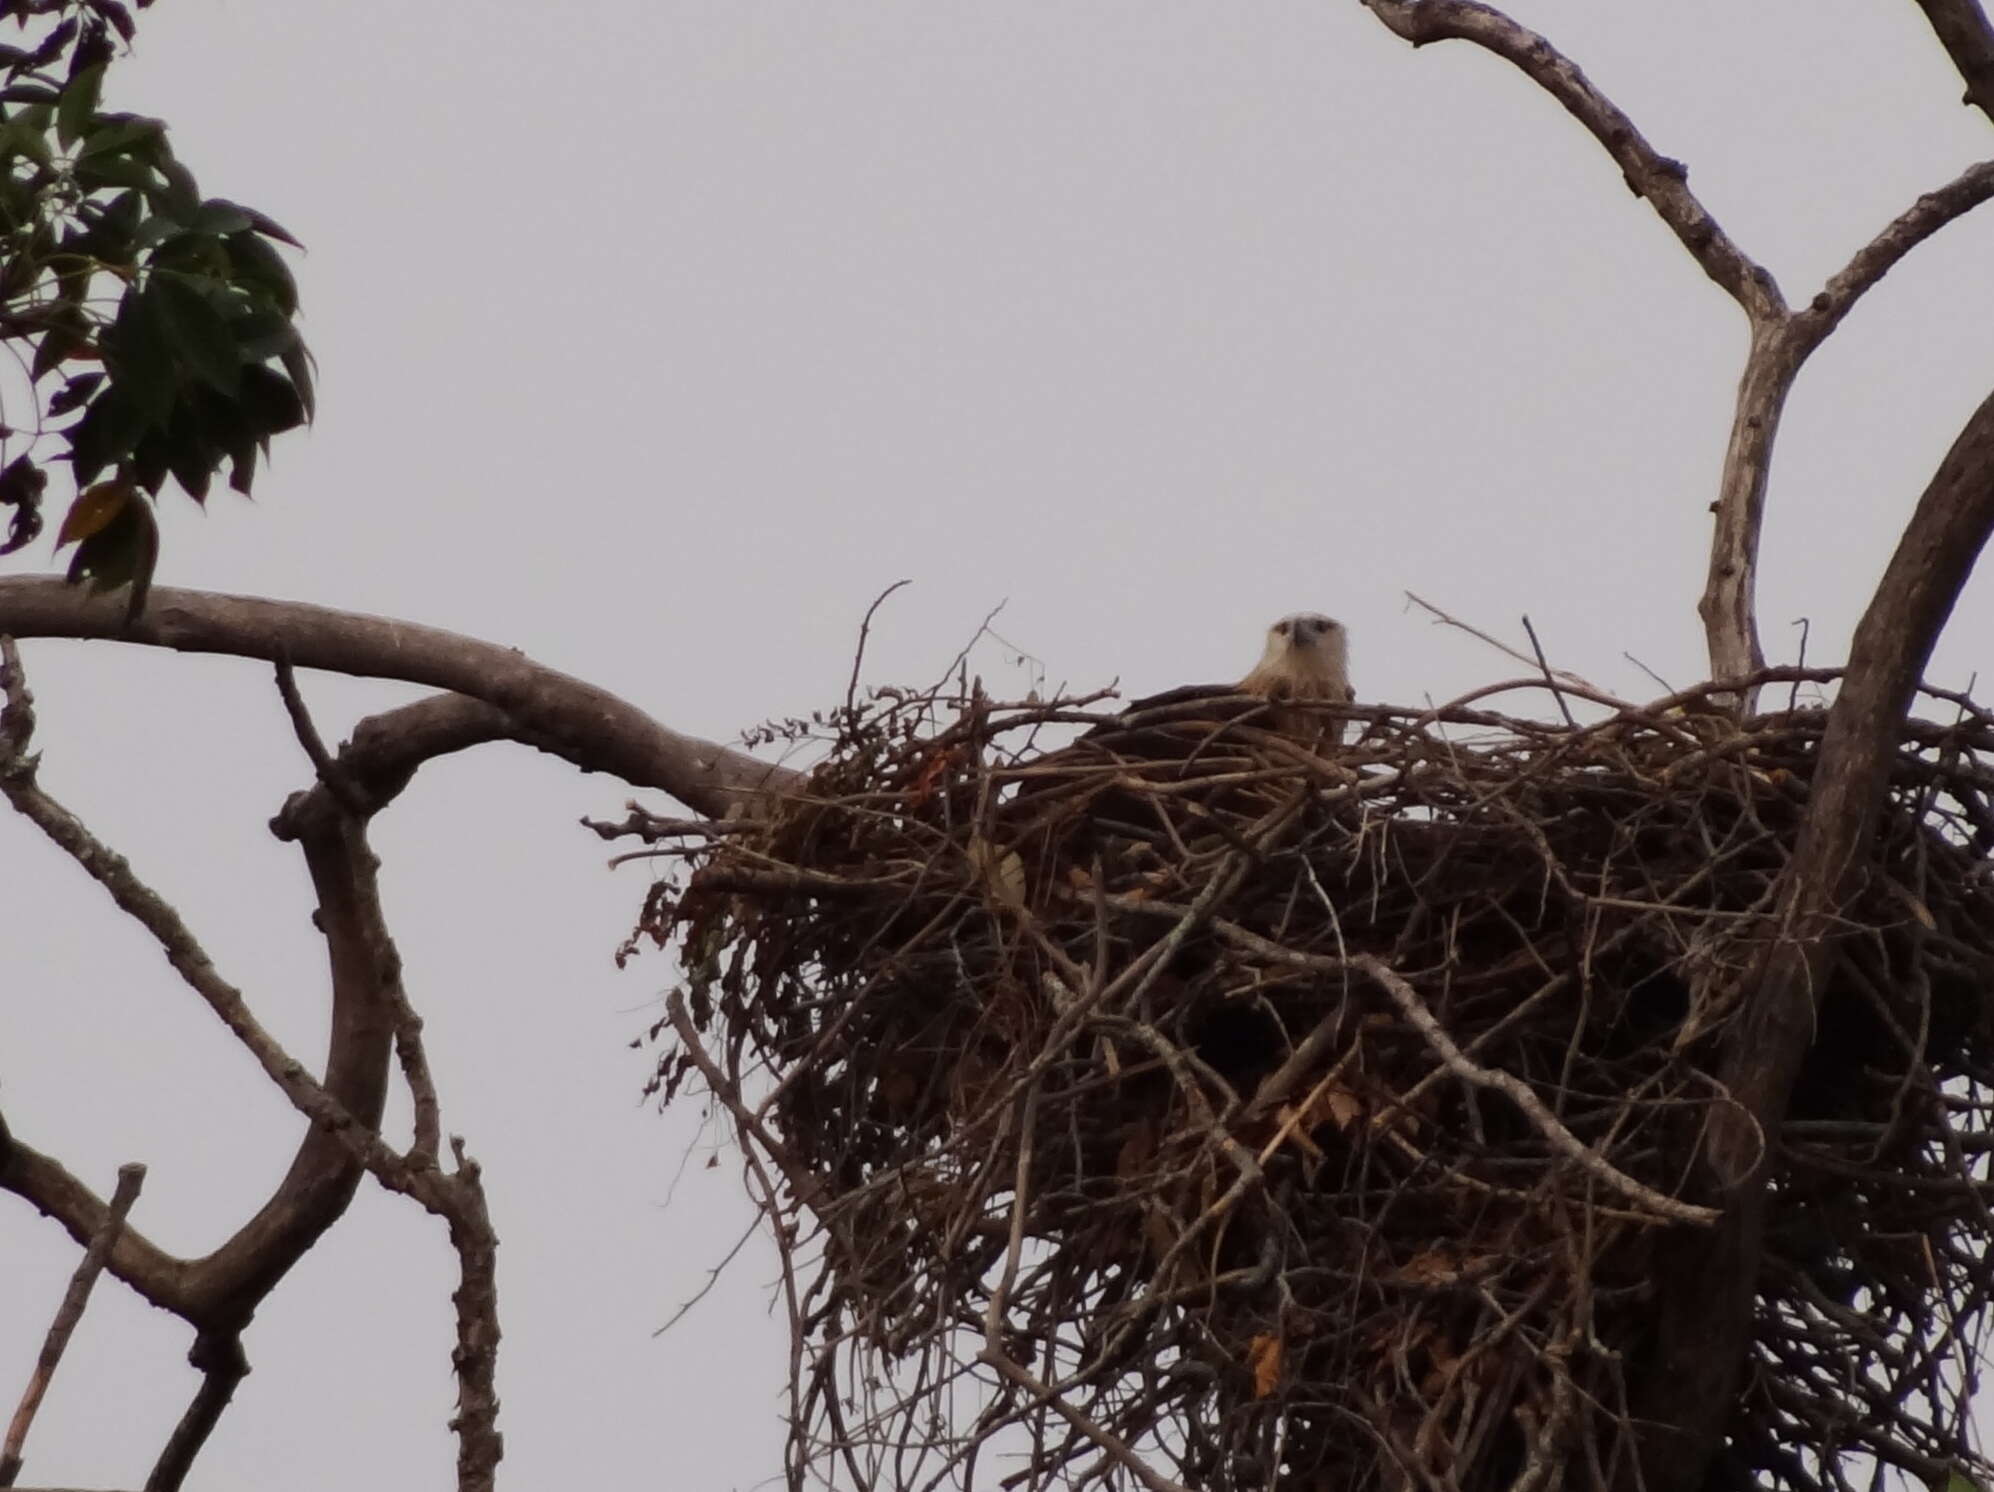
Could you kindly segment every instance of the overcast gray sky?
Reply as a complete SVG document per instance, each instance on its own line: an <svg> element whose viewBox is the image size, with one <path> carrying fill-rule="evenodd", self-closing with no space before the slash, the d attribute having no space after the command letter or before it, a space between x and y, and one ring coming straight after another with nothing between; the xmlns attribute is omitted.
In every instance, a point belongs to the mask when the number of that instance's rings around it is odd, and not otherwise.
<svg viewBox="0 0 1994 1492"><path fill-rule="evenodd" d="M1676 683L1703 670L1695 605L1744 326L1585 134L1517 73L1459 44L1411 52L1352 1L598 0L552 8L506 0L172 0L144 14L137 57L113 70L107 104L163 115L206 190L261 206L310 245L299 271L323 385L318 427L281 440L255 501L165 499L163 581L390 613L495 639L621 692L673 726L715 736L839 697L861 613L888 582L911 577L874 626L872 680L931 679L1001 601L998 629L1060 681L1146 690L1240 674L1273 615L1319 608L1348 622L1360 697L1414 703L1512 672L1483 648L1404 609L1405 589L1509 636L1527 611L1555 661L1631 695L1651 691L1624 651ZM780 1468L782 1352L759 1241L673 1334L650 1336L747 1225L736 1169L706 1166L695 1104L657 1118L638 1099L653 1058L626 1046L657 1014L665 964L611 965L644 886L574 820L621 809L619 786L511 748L435 765L377 827L391 909L453 1127L485 1163L500 1238L508 1484L751 1488ZM1801 301L1897 210L1994 148L1910 0L1540 0L1510 9L1548 32L1673 156L1720 221ZM19 821L0 820L0 1100L19 1133L107 1191L121 1161L152 1167L134 1221L167 1246L194 1253L232 1231L287 1165L301 1122L100 892ZM302 1056L322 1051L326 981L300 862L263 824L308 773L260 666L47 642L26 649L43 716L44 780L178 905L262 1017ZM1803 375L1776 458L1761 609L1768 652L1789 659L1804 615L1815 661L1835 658L1920 486L1994 374L1994 210L1926 244L1867 300ZM245 1340L254 1367L195 1475L212 1492L448 1486L452 1269L438 1224L367 1184L351 1214L274 1295ZM136 1485L193 1388L185 1329L106 1281L29 1443L28 1483ZM50 1223L0 1197L0 1403L11 1403L76 1254ZM1994 595L1972 587L1932 670L1956 686L1987 664ZM406 691L313 677L306 689L329 737ZM991 646L976 657L996 687L1026 680Z"/></svg>

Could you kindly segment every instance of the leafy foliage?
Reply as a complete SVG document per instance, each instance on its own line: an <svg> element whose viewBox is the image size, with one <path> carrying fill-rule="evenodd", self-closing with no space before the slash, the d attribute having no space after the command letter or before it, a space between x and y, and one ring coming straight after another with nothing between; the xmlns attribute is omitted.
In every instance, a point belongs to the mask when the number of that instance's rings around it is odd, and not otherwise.
<svg viewBox="0 0 1994 1492"><path fill-rule="evenodd" d="M272 436L308 421L314 410L312 360L296 325L298 290L278 245L298 241L258 210L201 194L193 174L173 153L163 121L99 107L105 71L135 30L131 11L119 0L0 0L0 26L15 21L23 43L0 45L0 344L12 350L29 387L30 419L0 407L0 505L12 509L0 554L17 550L38 536L48 465L68 461L79 497L59 540L80 545L68 575L104 586L134 582L133 614L141 604L158 542L150 504L170 478L199 502L225 466L230 486L247 495Z"/></svg>

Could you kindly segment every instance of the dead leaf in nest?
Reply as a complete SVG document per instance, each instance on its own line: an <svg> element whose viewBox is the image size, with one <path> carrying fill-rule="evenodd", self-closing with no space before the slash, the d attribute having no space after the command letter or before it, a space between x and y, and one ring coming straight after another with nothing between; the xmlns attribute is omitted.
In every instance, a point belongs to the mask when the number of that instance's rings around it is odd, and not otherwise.
<svg viewBox="0 0 1994 1492"><path fill-rule="evenodd" d="M1435 1328L1432 1322L1422 1319L1416 1320L1409 1324L1400 1319L1393 1319L1376 1326L1366 1336L1366 1347L1379 1357L1395 1353L1411 1355L1435 1335Z"/></svg>
<svg viewBox="0 0 1994 1492"><path fill-rule="evenodd" d="M936 787L958 755L955 750L944 750L932 754L924 764L909 787L907 793L909 803L920 804L933 795Z"/></svg>
<svg viewBox="0 0 1994 1492"><path fill-rule="evenodd" d="M1282 1340L1277 1336L1259 1333L1250 1342L1248 1355L1254 1376L1254 1395L1257 1400L1269 1397L1279 1386L1282 1364Z"/></svg>
<svg viewBox="0 0 1994 1492"><path fill-rule="evenodd" d="M1073 865L1066 870L1066 877L1070 885L1076 890L1089 891L1096 885L1093 877L1083 866Z"/></svg>
<svg viewBox="0 0 1994 1492"><path fill-rule="evenodd" d="M1339 1131L1347 1133L1361 1116L1364 1107L1362 1099L1348 1087L1340 1083L1329 1083L1320 1086L1311 1093L1296 1122L1298 1129L1313 1129L1329 1123ZM1281 1116L1284 1123L1297 1115L1297 1109L1285 1106Z"/></svg>
<svg viewBox="0 0 1994 1492"><path fill-rule="evenodd" d="M1462 1270L1458 1259L1448 1250L1436 1248L1422 1251L1404 1264L1390 1271L1387 1277L1411 1284L1434 1286L1452 1283L1461 1278Z"/></svg>
<svg viewBox="0 0 1994 1492"><path fill-rule="evenodd" d="M1461 1356L1444 1336L1436 1335L1425 1345L1429 1366L1421 1381L1422 1392L1430 1398L1436 1398L1442 1393L1461 1363Z"/></svg>
<svg viewBox="0 0 1994 1492"><path fill-rule="evenodd" d="M1300 1118L1295 1107L1283 1105L1277 1114L1278 1124L1275 1129L1275 1138L1284 1140L1299 1149L1313 1162L1320 1162L1325 1158L1322 1149L1310 1138L1309 1129L1313 1127Z"/></svg>
<svg viewBox="0 0 1994 1492"><path fill-rule="evenodd" d="M1150 1126L1145 1123L1133 1127L1119 1148L1115 1172L1118 1179L1126 1180L1144 1173L1155 1151L1155 1138Z"/></svg>
<svg viewBox="0 0 1994 1492"><path fill-rule="evenodd" d="M1014 907L1023 907L1025 900L1025 874L1022 860L1015 851L1000 848L979 836L971 839L966 849L966 856L979 879L997 900Z"/></svg>

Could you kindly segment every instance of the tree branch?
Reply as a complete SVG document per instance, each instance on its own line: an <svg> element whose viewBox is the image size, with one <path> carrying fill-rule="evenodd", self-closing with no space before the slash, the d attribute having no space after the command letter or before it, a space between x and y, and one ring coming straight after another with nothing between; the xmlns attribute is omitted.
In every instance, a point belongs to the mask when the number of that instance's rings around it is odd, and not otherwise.
<svg viewBox="0 0 1994 1492"><path fill-rule="evenodd" d="M1742 680L1765 668L1755 612L1757 561L1772 450L1785 400L1806 357L1831 333L1860 297L1921 241L1994 194L1994 161L1972 167L1898 216L1799 312L1790 314L1773 277L1732 241L1688 188L1684 167L1656 152L1624 113L1548 40L1477 0L1361 0L1384 25L1416 46L1449 39L1466 40L1508 61L1552 96L1601 143L1622 170L1631 189L1647 200L1707 275L1744 308L1751 326L1751 347L1741 380L1718 492L1706 586L1698 607L1706 633L1712 680ZM1968 85L1968 100L1994 116L1994 32L1975 0L1917 0ZM1754 690L1741 687L1732 702L1741 713L1755 708Z"/></svg>
<svg viewBox="0 0 1994 1492"><path fill-rule="evenodd" d="M453 1138L457 1172L445 1176L436 1165L437 1104L419 1039L420 1023L401 988L399 956L387 931L357 798L384 804L415 769L422 751L470 743L494 723L490 707L448 697L404 708L388 725L361 731L335 762L310 749L321 782L290 800L271 827L301 845L314 883L333 976L333 1027L324 1085L319 1084L256 1023L240 993L224 982L172 908L34 783L31 704L11 640L0 637L6 700L0 711L0 792L95 878L159 942L170 963L245 1045L311 1125L285 1178L259 1212L211 1256L191 1264L163 1255L139 1238L111 1254L111 1268L152 1300L190 1321L199 1331L192 1358L205 1380L146 1484L149 1492L174 1492L247 1369L238 1333L263 1298L349 1204L362 1168L447 1221L459 1261L457 1372L460 1492L489 1492L503 1445L496 1424L496 1243L477 1168ZM8 1135L0 1151L0 1184L28 1195L82 1238L102 1230L105 1210L85 1187ZM391 1034L398 1039L417 1108L417 1142L407 1157L396 1155L379 1136ZM294 690L287 704L301 739L317 740Z"/></svg>
<svg viewBox="0 0 1994 1492"><path fill-rule="evenodd" d="M723 817L754 796L794 784L801 775L737 750L674 732L611 693L535 663L514 650L435 628L298 603L155 587L143 617L127 627L122 600L46 577L0 578L0 635L114 640L194 652L217 653L427 685L485 701L511 719L516 738L563 756L585 770L609 771L631 783L663 790L703 815Z"/></svg>
<svg viewBox="0 0 1994 1492"><path fill-rule="evenodd" d="M1811 302L1793 315L1790 335L1799 350L1795 367L1841 322L1857 301L1912 250L1942 228L1994 196L1994 160L1971 165L1951 181L1922 196L1860 249L1843 269L1830 278Z"/></svg>
<svg viewBox="0 0 1994 1492"><path fill-rule="evenodd" d="M1977 0L1916 0L1940 43L1953 62L1967 88L1962 102L1979 109L1994 121L1994 32Z"/></svg>
<svg viewBox="0 0 1994 1492"><path fill-rule="evenodd" d="M1921 672L1967 578L1994 528L1994 395L1973 414L1927 487L1858 626L1847 672L1825 727L1805 816L1749 973L1738 1013L1722 1038L1719 1076L1737 1107L1714 1123L1705 1151L1710 1182L1730 1195L1723 1221L1706 1235L1683 1238L1664 1269L1656 1316L1660 1330L1637 1418L1653 1427L1644 1439L1640 1473L1647 1492L1689 1492L1699 1486L1729 1420L1747 1350L1768 1202L1764 1183L1772 1161L1759 1137L1778 1134L1803 1059L1814 1038L1817 998L1830 985L1846 924L1842 915L1866 876L1899 731Z"/></svg>
<svg viewBox="0 0 1994 1492"><path fill-rule="evenodd" d="M215 1333L200 1332L188 1359L203 1375L192 1401L170 1436L145 1485L145 1492L177 1492L249 1367L238 1337L234 1332Z"/></svg>
<svg viewBox="0 0 1994 1492"><path fill-rule="evenodd" d="M144 1181L145 1166L134 1163L120 1166L114 1195L103 1223L92 1238L57 1310L27 1387L0 1446L0 1487L12 1487L23 1463L22 1451L29 1429L101 1271Z"/></svg>
<svg viewBox="0 0 1994 1492"><path fill-rule="evenodd" d="M1663 156L1641 135L1629 117L1593 85L1580 68L1543 37L1489 6L1470 0L1361 0L1384 25L1416 47L1443 40L1466 40L1508 61L1546 91L1598 140L1622 171L1630 189L1648 202L1708 276L1736 300L1755 323L1783 317L1786 307L1773 277L1738 247L1687 186L1687 172L1681 163Z"/></svg>

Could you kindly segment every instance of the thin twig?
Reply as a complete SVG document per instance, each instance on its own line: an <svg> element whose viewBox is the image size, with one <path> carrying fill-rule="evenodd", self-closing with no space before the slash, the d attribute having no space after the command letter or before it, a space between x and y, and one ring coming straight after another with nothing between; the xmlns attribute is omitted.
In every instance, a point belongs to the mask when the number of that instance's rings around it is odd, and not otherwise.
<svg viewBox="0 0 1994 1492"><path fill-rule="evenodd" d="M1569 707L1550 666L1530 618L1526 612L1520 620L1530 641L1535 658L1559 708L1568 726L1576 730L1578 724Z"/></svg>
<svg viewBox="0 0 1994 1492"><path fill-rule="evenodd" d="M0 1487L12 1487L22 1466L25 1439L71 1337L143 1183L147 1169L141 1164L129 1163L119 1167L117 1183L104 1220L73 1275L48 1332L29 1381L0 1446Z"/></svg>
<svg viewBox="0 0 1994 1492"><path fill-rule="evenodd" d="M276 684L297 740L312 764L318 780L341 806L357 818L366 818L370 811L351 781L327 749L312 719L296 680L295 671L288 656L280 656L274 665Z"/></svg>
<svg viewBox="0 0 1994 1492"><path fill-rule="evenodd" d="M874 615L888 598L898 590L911 584L911 579L904 578L891 584L876 597L868 608L863 618L859 638L855 650L845 698L845 707L847 719L855 714L857 690L866 647Z"/></svg>
<svg viewBox="0 0 1994 1492"><path fill-rule="evenodd" d="M1604 693L1581 676L1567 671L1549 669L1541 655L1535 658L1509 646L1486 632L1451 615L1415 593L1406 591L1406 599L1433 615L1438 622L1465 632L1514 660L1527 665L1535 663L1545 669L1547 677L1553 675L1564 682L1599 693Z"/></svg>
<svg viewBox="0 0 1994 1492"><path fill-rule="evenodd" d="M1664 1218L1706 1226L1715 1222L1720 1215L1717 1209L1686 1203L1654 1190L1615 1168L1563 1126L1528 1086L1509 1073L1484 1067L1468 1059L1427 1008L1411 985L1377 958L1361 954L1349 962L1386 992L1456 1075L1475 1086L1500 1092L1526 1114L1548 1142L1608 1187Z"/></svg>

